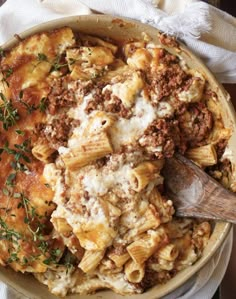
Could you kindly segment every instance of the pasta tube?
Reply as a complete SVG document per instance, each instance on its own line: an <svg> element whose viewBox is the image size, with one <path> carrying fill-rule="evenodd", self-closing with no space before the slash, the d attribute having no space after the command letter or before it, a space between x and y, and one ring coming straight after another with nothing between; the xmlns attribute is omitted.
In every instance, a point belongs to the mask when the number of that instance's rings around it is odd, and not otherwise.
<svg viewBox="0 0 236 299"><path fill-rule="evenodd" d="M125 264L125 269L124 269L127 280L133 283L137 283L141 282L144 276L145 272L145 268L144 264L139 264L135 263L132 259Z"/></svg>
<svg viewBox="0 0 236 299"><path fill-rule="evenodd" d="M70 152L63 155L62 158L66 166L66 168L70 169L72 171L76 170L86 165L95 160L103 157L113 152L113 150L109 139L106 133L102 132L99 134L91 136L88 140L79 147L71 149L71 151Z"/></svg>
<svg viewBox="0 0 236 299"><path fill-rule="evenodd" d="M83 272L87 273L92 271L95 270L98 265L103 258L105 253L105 250L99 251L98 251L89 250L85 251L84 255L81 261L78 266Z"/></svg>
<svg viewBox="0 0 236 299"><path fill-rule="evenodd" d="M174 261L177 257L179 253L179 251L175 244L169 244L163 247L158 251L157 256L162 259L169 261Z"/></svg>
<svg viewBox="0 0 236 299"><path fill-rule="evenodd" d="M160 177L159 173L158 173L160 170L160 166L154 163L149 161L145 161L145 162L140 163L137 167L133 169L132 174L133 179L132 183L131 181L133 190L139 192L145 188L149 183L151 181L159 176Z"/></svg>
<svg viewBox="0 0 236 299"><path fill-rule="evenodd" d="M122 267L130 258L130 256L128 252L123 252L125 253L118 254L114 251L113 251L109 253L108 252L108 257L114 262L117 267Z"/></svg>
<svg viewBox="0 0 236 299"><path fill-rule="evenodd" d="M186 157L187 157L192 160L199 165L203 167L211 166L216 164L217 162L217 156L215 148L213 144L209 144L204 146L189 149L186 153Z"/></svg>
<svg viewBox="0 0 236 299"><path fill-rule="evenodd" d="M39 143L35 145L34 146L32 149L32 153L35 158L45 163L48 163L52 154L55 152L55 149L51 148L47 143Z"/></svg>
<svg viewBox="0 0 236 299"><path fill-rule="evenodd" d="M138 220L135 227L127 232L127 234L123 238L129 241L134 239L135 237L136 236L149 230L150 229L157 228L160 224L161 223L159 215L155 207L151 204L146 211L141 219Z"/></svg>
<svg viewBox="0 0 236 299"><path fill-rule="evenodd" d="M145 262L154 252L162 243L161 240L164 235L165 237L165 232L163 235L163 230L158 230L160 231L150 231L146 234L142 235L139 239L130 244L127 248L127 250L133 261L137 263L137 264L141 264Z"/></svg>

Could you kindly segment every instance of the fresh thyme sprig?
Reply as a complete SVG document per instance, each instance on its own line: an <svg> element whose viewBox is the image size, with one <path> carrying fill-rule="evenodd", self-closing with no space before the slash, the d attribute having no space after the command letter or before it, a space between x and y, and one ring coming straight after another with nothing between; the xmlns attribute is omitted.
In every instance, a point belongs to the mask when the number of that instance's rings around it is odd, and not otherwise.
<svg viewBox="0 0 236 299"><path fill-rule="evenodd" d="M57 248L56 249L52 249L50 252L50 257L44 260L43 263L47 265L50 265L51 263L56 264L58 262L58 258L60 257L62 253L61 249Z"/></svg>
<svg viewBox="0 0 236 299"><path fill-rule="evenodd" d="M8 130L8 128L16 124L16 121L20 119L19 118L18 110L13 106L11 98L10 100L7 100L3 93L0 92L0 97L2 101L2 102L0 105L0 121L2 122L4 130Z"/></svg>
<svg viewBox="0 0 236 299"><path fill-rule="evenodd" d="M57 56L53 62L52 61L52 65L50 71L51 72L57 71L66 66L68 66L68 63L60 63L61 57L62 56L58 55Z"/></svg>
<svg viewBox="0 0 236 299"><path fill-rule="evenodd" d="M68 66L68 64L71 65L75 63L77 59L69 58L69 61L65 63L61 63L62 56L61 55L57 55L55 59L51 62L49 61L47 56L43 53L38 53L37 58L39 62L45 61L51 64L51 67L50 72L58 71L59 70L64 67Z"/></svg>
<svg viewBox="0 0 236 299"><path fill-rule="evenodd" d="M41 113L42 111L42 113L46 111L47 105L47 99L48 98L44 97L40 100L40 102L37 108L38 108Z"/></svg>
<svg viewBox="0 0 236 299"><path fill-rule="evenodd" d="M3 187L2 191L5 196L7 196L11 197L13 194L13 189L15 182L16 176L18 171L23 172L27 171L28 167L22 162L25 162L30 163L31 161L29 157L28 158L27 153L31 153L29 148L30 144L30 140L26 139L22 144L16 144L14 145L15 149L9 148L9 144L7 141L4 145L3 148L0 148L0 156L4 152L9 154L13 156L13 160L10 164L14 171L14 172L10 173L7 178L5 182L5 187ZM0 161L1 161L1 157L0 157Z"/></svg>
<svg viewBox="0 0 236 299"><path fill-rule="evenodd" d="M9 86L9 83L7 79L13 74L13 68L9 67L8 69L0 71L2 72L2 77L1 81L6 83L7 86Z"/></svg>
<svg viewBox="0 0 236 299"><path fill-rule="evenodd" d="M26 109L28 114L31 114L32 112L37 110L37 109L41 112L45 112L47 107L47 98L45 97L42 98L37 106L34 104L31 105L27 103L23 100L23 90L21 90L19 94L19 101Z"/></svg>
<svg viewBox="0 0 236 299"><path fill-rule="evenodd" d="M30 114L34 111L38 109L37 108L34 104L31 105L27 103L24 101L23 100L23 90L21 90L19 94L19 101L26 109L28 114Z"/></svg>
<svg viewBox="0 0 236 299"><path fill-rule="evenodd" d="M0 217L0 240L5 240L10 241L17 244L19 239L23 238L22 237L21 234L13 229L9 228L5 221Z"/></svg>
<svg viewBox="0 0 236 299"><path fill-rule="evenodd" d="M31 162L31 161L28 155L26 154L31 152L30 148L31 140L29 139L27 139L23 141L22 144L14 144L14 147L16 148L10 148L8 142L5 142L4 146L1 148L0 149L0 157L2 153L5 152L13 156L14 160L14 162L19 163L22 161L29 163ZM13 168L16 170L17 170L14 166ZM20 170L22 169L17 169ZM1 157L0 159L1 161ZM12 164L11 166L13 166Z"/></svg>

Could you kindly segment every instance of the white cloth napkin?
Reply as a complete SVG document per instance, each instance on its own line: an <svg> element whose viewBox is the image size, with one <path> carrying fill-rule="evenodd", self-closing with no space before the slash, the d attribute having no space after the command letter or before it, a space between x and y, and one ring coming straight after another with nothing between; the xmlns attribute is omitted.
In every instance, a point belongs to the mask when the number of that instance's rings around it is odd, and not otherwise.
<svg viewBox="0 0 236 299"><path fill-rule="evenodd" d="M190 0L120 0L81 0L45 0L8 0L0 9L0 44L2 44L13 35L40 23L62 17L81 14L90 14L91 10L86 6L81 3L82 2L92 8L107 13L138 19L146 22L168 33L174 34L186 42L191 49L201 56L219 79L223 82L227 82L236 83L236 22L233 17L214 8L198 1ZM171 294L165 297L165 299L208 299L212 298L224 275L228 264L232 247L232 231L221 248L204 268L194 277L183 286ZM4 284L0 282L0 299L16 299L25 298L16 293Z"/></svg>

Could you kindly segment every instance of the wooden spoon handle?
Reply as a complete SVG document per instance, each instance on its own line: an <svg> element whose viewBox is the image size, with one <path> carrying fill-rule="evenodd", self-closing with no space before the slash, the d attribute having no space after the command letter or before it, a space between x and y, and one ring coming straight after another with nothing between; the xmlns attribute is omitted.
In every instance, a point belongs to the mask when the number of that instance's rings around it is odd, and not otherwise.
<svg viewBox="0 0 236 299"><path fill-rule="evenodd" d="M173 201L176 208L176 214L180 216L200 217L204 218L224 220L229 222L236 223L236 195L224 188L201 169L184 157L177 155L176 157L172 158L167 161L168 174L164 174L165 178L170 175L170 176L167 180L167 194ZM175 177L171 178L175 173Z"/></svg>

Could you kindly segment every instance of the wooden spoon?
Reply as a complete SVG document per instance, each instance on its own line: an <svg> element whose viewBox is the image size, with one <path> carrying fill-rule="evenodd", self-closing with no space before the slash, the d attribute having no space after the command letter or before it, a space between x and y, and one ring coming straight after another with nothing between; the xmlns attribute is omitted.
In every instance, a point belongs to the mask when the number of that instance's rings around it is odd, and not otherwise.
<svg viewBox="0 0 236 299"><path fill-rule="evenodd" d="M167 197L173 201L176 211L176 215L190 217L198 217L211 219L222 220L229 222L236 223L236 195L222 187L220 184L208 175L200 168L186 158L178 154L176 154L173 158L167 159L161 174L164 176L165 188L167 192Z"/></svg>

